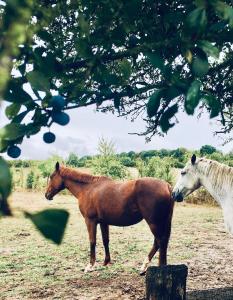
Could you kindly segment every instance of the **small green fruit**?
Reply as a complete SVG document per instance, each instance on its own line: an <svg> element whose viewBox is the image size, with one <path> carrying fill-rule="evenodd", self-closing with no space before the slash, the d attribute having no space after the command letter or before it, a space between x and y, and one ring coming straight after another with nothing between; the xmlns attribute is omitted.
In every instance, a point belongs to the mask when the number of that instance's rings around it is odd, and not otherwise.
<svg viewBox="0 0 233 300"><path fill-rule="evenodd" d="M17 158L19 157L21 153L21 149L17 146L13 145L14 146L10 146L7 151L8 156L12 157L13 158Z"/></svg>
<svg viewBox="0 0 233 300"><path fill-rule="evenodd" d="M56 123L63 126L67 125L69 123L70 119L69 115L64 112L60 112L54 111L52 114L52 120Z"/></svg>
<svg viewBox="0 0 233 300"><path fill-rule="evenodd" d="M55 134L54 134L50 132L46 132L43 136L43 139L45 143L53 143L54 142L56 138Z"/></svg>
<svg viewBox="0 0 233 300"><path fill-rule="evenodd" d="M56 110L62 110L64 107L66 103L65 99L63 99L65 98L59 95L56 96L53 96L51 102L52 107Z"/></svg>

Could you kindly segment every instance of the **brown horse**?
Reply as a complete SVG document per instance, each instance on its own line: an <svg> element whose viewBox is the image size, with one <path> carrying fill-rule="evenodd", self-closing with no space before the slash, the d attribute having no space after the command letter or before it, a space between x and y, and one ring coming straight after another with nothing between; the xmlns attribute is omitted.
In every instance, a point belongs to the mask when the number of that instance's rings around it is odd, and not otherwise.
<svg viewBox="0 0 233 300"><path fill-rule="evenodd" d="M53 173L50 177L50 179L45 196L48 200L52 200L57 193L66 188L76 197L78 198L79 208L85 220L89 235L90 245L90 262L85 269L86 272L94 270L96 258L95 252L97 224L100 224L105 252L104 266L110 263L109 241L109 225L120 226L129 226L137 223L144 219L146 220L154 237L154 241L153 246L141 268L139 273L144 274L150 262L159 248L159 265L165 265L167 262L167 248L170 235L173 209L174 202L171 197L171 189L169 184L160 180L149 178L143 178L122 182L117 182L107 177L101 176L94 176L80 172L74 169L62 166L57 162Z"/></svg>

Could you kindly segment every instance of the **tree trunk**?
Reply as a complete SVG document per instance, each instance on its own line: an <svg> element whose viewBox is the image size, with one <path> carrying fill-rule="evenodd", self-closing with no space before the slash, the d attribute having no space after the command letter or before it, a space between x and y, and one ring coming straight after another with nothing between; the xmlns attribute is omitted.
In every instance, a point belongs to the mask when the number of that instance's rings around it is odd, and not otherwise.
<svg viewBox="0 0 233 300"><path fill-rule="evenodd" d="M187 265L167 265L169 266L155 267L149 267L146 274L146 300L186 300L186 281L188 270Z"/></svg>

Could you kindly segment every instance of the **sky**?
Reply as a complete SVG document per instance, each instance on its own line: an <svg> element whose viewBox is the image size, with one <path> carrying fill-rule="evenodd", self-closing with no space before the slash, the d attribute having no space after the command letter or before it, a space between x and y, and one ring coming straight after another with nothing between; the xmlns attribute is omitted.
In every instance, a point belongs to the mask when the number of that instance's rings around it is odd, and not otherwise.
<svg viewBox="0 0 233 300"><path fill-rule="evenodd" d="M70 118L70 122L67 126L53 125L50 130L56 134L56 141L52 144L48 144L44 143L42 138L43 134L47 129L43 130L38 134L29 138L25 138L24 142L20 145L22 152L21 159L45 159L54 154L67 158L70 152L75 152L79 157L87 155L97 154L98 141L100 137L114 141L117 152L126 152L131 151L139 152L143 150L149 150L165 148L170 149L174 149L180 147L184 147L191 150L198 149L203 145L208 144L212 145L225 152L227 152L233 149L233 142L222 147L222 140L213 134L216 127L215 121L209 119L207 114L203 114L199 120L196 116L188 116L184 113L178 113L179 123L171 129L165 137L153 137L150 143L145 143L145 136L130 135L129 132L141 132L145 130L146 123L140 118L133 122L127 119L114 115L110 113L106 114L95 111L95 107L81 108L69 111ZM0 109L0 127L4 126L7 122L4 112L4 104Z"/></svg>

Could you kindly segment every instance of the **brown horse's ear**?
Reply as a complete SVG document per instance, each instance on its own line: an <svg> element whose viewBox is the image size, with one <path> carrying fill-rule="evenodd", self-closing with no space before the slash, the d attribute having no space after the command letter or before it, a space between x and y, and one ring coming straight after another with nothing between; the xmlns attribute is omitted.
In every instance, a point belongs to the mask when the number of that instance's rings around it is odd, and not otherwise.
<svg viewBox="0 0 233 300"><path fill-rule="evenodd" d="M58 161L55 166L55 170L58 171L59 171L60 166Z"/></svg>
<svg viewBox="0 0 233 300"><path fill-rule="evenodd" d="M193 166L194 165L196 161L196 155L194 153L191 158L191 162Z"/></svg>

